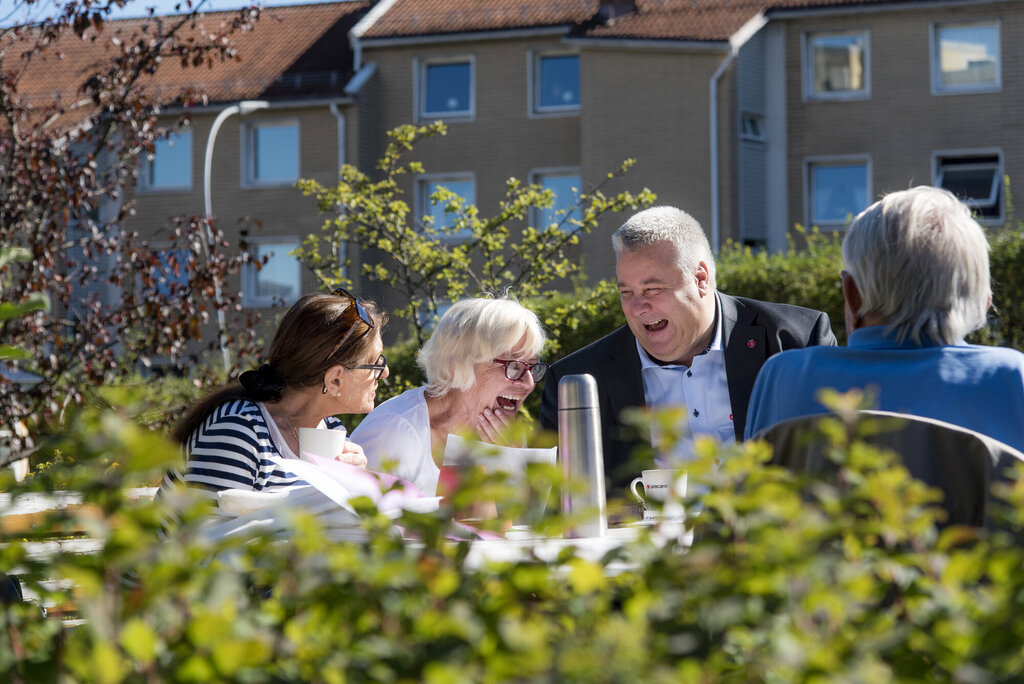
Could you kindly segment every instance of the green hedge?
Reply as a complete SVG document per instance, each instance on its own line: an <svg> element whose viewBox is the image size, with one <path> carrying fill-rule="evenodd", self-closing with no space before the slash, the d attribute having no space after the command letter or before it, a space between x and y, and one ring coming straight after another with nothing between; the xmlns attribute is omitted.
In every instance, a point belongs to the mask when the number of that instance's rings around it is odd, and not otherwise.
<svg viewBox="0 0 1024 684"><path fill-rule="evenodd" d="M391 522L360 503L368 541L332 542L314 520L297 514L283 540L260 536L225 542L204 541L197 531L204 512L174 500L128 503L123 488L146 480L176 456L175 448L111 413L88 411L69 420L69 431L45 446L79 453L79 466L61 475L94 506L89 513L66 509L32 531L33 536L53 534L70 521L106 543L99 552L85 555L59 551L47 561L28 557L24 541L8 536L0 548L0 565L20 568L26 587L57 603L73 598L85 623L69 629L27 604L0 610L0 680L100 682L655 682L1016 682L1024 678L1024 552L1010 536L963 529L937 530L932 494L886 455L860 444L841 424L832 432L842 465L836 479L812 482L765 464L769 448L756 442L719 450L709 444L689 470L691 493L702 480L710 486L690 549L673 538L661 545L647 535L596 562L564 549L558 556L472 566L465 543L446 541L450 509L435 515L408 515L399 521L418 544L398 539ZM1020 482L1007 493L1013 506L1010 528L1023 530L1024 486ZM560 488L558 469L531 471L531 482ZM501 491L494 479L477 478L477 497ZM181 523L159 536L171 502ZM554 515L544 522L556 533L568 523ZM76 590L44 582L54 578L72 579ZM113 458L125 463L119 470L105 467ZM26 491L5 481L16 498Z"/></svg>

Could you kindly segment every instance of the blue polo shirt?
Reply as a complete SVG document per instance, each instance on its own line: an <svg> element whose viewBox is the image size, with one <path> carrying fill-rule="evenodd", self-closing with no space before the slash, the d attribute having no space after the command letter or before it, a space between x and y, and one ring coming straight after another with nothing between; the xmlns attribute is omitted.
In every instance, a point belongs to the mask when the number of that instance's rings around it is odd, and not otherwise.
<svg viewBox="0 0 1024 684"><path fill-rule="evenodd" d="M786 419L828 412L817 397L819 389L830 388L843 392L856 388L874 393L877 409L906 413L944 421L983 433L1024 452L1024 354L1013 349L965 344L917 344L909 340L899 342L881 326L870 326L852 332L846 347L812 347L782 352L768 359L756 379L749 406L745 434L748 439L760 431Z"/></svg>

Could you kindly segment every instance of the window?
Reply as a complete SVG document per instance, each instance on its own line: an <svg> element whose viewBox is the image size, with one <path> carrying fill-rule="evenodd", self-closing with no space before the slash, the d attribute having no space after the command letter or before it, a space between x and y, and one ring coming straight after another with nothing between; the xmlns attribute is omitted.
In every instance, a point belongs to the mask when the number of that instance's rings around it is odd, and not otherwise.
<svg viewBox="0 0 1024 684"><path fill-rule="evenodd" d="M809 224L824 228L841 228L848 224L850 220L868 206L869 188L869 162L865 159L836 158L832 159L809 161L807 165L807 196L809 200L808 215Z"/></svg>
<svg viewBox="0 0 1024 684"><path fill-rule="evenodd" d="M146 283L142 284L142 297L153 294L163 297L172 297L188 286L190 275L194 270L194 255L190 250L179 248L153 249L155 260L150 269L149 274L151 284Z"/></svg>
<svg viewBox="0 0 1024 684"><path fill-rule="evenodd" d="M246 123L243 128L244 142L243 146L245 179L245 185L289 185L299 179L299 126L297 121L268 121L255 123Z"/></svg>
<svg viewBox="0 0 1024 684"><path fill-rule="evenodd" d="M1002 163L1001 154L997 151L988 151L984 153L937 153L934 158L935 178L934 185L949 190L974 211L980 220L992 223L1001 223L1003 218L1002 202Z"/></svg>
<svg viewBox="0 0 1024 684"><path fill-rule="evenodd" d="M420 80L420 100L419 115L421 119L472 117L474 112L473 85L473 63L471 59L465 58L458 60L424 62L421 67Z"/></svg>
<svg viewBox="0 0 1024 684"><path fill-rule="evenodd" d="M999 22L964 24L933 24L932 45L932 91L938 94L989 91L999 90L1001 85L1000 46Z"/></svg>
<svg viewBox="0 0 1024 684"><path fill-rule="evenodd" d="M168 133L167 137L155 141L153 154L144 155L140 161L139 189L143 191L190 191L192 184L192 132L187 130Z"/></svg>
<svg viewBox="0 0 1024 684"><path fill-rule="evenodd" d="M740 132L741 138L748 140L761 141L765 141L764 130L764 116L757 114L744 113L741 117L740 122Z"/></svg>
<svg viewBox="0 0 1024 684"><path fill-rule="evenodd" d="M867 31L840 33L813 33L804 35L804 87L805 99L844 99L865 98L869 96L869 35Z"/></svg>
<svg viewBox="0 0 1024 684"><path fill-rule="evenodd" d="M533 55L532 80L532 92L533 112L542 114L579 111L580 97L579 57L575 55Z"/></svg>
<svg viewBox="0 0 1024 684"><path fill-rule="evenodd" d="M255 263L247 264L243 273L243 296L246 307L265 307L279 303L290 304L300 296L301 274L299 261L288 253L300 246L297 238L282 238L280 239L266 239L250 243L250 252ZM264 257L268 257L266 263L262 263Z"/></svg>
<svg viewBox="0 0 1024 684"><path fill-rule="evenodd" d="M581 178L577 170L556 171L534 172L533 182L552 192L554 197L552 206L544 209L534 209L531 219L536 228L542 229L553 223L563 225L566 230L572 230L575 226L568 224L569 219L581 220L581 213L579 207L575 207L581 191Z"/></svg>
<svg viewBox="0 0 1024 684"><path fill-rule="evenodd" d="M452 205L441 197L446 191L463 199L466 204L475 204L475 182L472 175L457 175L437 176L420 179L418 196L419 210L418 215L432 218L432 229L439 232L448 231L461 216L448 210ZM445 236L456 240L469 238L470 230L461 230L455 233L445 232Z"/></svg>

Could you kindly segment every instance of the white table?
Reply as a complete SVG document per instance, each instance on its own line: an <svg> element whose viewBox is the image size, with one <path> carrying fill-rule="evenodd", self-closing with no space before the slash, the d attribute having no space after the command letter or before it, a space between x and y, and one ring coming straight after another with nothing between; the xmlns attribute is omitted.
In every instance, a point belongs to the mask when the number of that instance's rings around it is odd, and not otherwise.
<svg viewBox="0 0 1024 684"><path fill-rule="evenodd" d="M653 544L663 547L670 539L680 539L683 545L688 547L692 540L692 531L686 531L682 523L674 522L664 522L657 526L638 524L610 528L606 536L573 538L521 538L472 541L465 563L468 569L479 569L490 563L518 562L532 558L549 563L556 561L562 551L567 548L575 549L577 557L593 562L599 562L608 552L641 541L646 533ZM607 573L612 575L633 569L635 565L629 561L627 551L627 558L613 561L607 565Z"/></svg>

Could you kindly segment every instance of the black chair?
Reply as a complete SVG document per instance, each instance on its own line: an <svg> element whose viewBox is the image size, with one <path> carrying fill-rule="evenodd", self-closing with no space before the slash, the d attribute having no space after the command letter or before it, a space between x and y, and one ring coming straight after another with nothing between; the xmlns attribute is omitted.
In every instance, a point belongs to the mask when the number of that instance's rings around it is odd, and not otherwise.
<svg viewBox="0 0 1024 684"><path fill-rule="evenodd" d="M901 462L914 477L943 492L945 498L941 504L949 515L944 525L960 524L993 528L990 506L995 499L992 492L993 482L1012 480L1015 465L1024 461L1024 453L986 435L942 421L907 414L873 410L858 411L860 420L877 420L877 429L864 431L863 442L895 451L900 456ZM755 436L773 445L774 453L771 463L798 472L821 474L835 472L839 466L825 455L828 442L817 426L823 415L814 415L789 419L764 430Z"/></svg>

